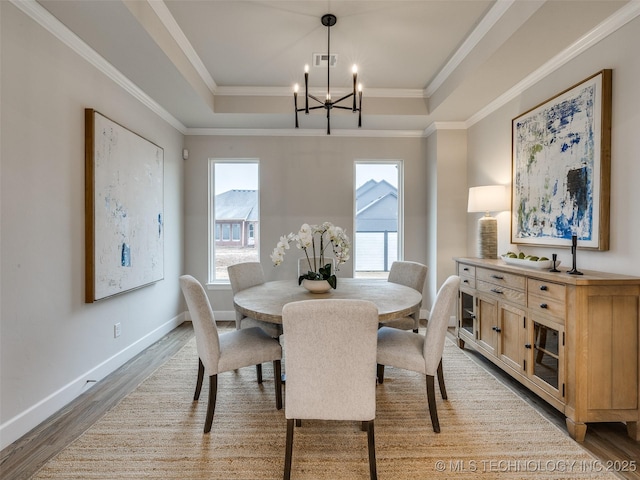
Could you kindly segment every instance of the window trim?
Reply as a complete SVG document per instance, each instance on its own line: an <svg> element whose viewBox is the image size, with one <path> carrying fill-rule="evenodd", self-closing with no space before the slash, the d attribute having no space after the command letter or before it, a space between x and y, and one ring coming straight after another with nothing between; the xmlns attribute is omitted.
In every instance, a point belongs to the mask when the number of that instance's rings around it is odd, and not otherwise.
<svg viewBox="0 0 640 480"><path fill-rule="evenodd" d="M209 157L208 161L208 207L207 212L208 230L207 234L208 270L207 274L208 278L207 286L211 289L225 288L230 286L229 279L215 279L215 250L216 246L215 239L215 229L216 225L215 218L215 164L222 163L255 164L257 167L258 187L257 203L258 213L258 224L257 228L260 229L261 222L260 219L261 214L260 201L261 179L260 162L259 158L237 158ZM260 250L256 251L260 260ZM260 238L259 229L256 235Z"/></svg>
<svg viewBox="0 0 640 480"><path fill-rule="evenodd" d="M356 276L356 251L357 247L356 243L357 223L356 213L357 215L356 197L355 193L356 189L356 182L358 165L369 164L383 164L387 165L396 164L398 171L398 184L397 188L398 206L398 228L397 251L397 259L401 262L404 258L404 241L405 237L404 226L404 161L401 159L354 159L353 176L353 224L352 228L353 236L352 240L353 242L352 248L353 256L353 275Z"/></svg>

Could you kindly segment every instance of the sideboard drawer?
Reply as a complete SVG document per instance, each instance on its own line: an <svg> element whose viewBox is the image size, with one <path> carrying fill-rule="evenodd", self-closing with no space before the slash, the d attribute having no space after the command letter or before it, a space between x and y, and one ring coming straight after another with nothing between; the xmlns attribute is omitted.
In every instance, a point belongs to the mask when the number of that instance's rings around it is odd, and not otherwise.
<svg viewBox="0 0 640 480"><path fill-rule="evenodd" d="M475 278L476 272L476 267L474 266L463 264L459 264L458 269L458 275L461 276L470 276Z"/></svg>
<svg viewBox="0 0 640 480"><path fill-rule="evenodd" d="M460 278L461 286L470 288L475 289L476 287L476 281L475 276L471 277L466 275L460 275Z"/></svg>
<svg viewBox="0 0 640 480"><path fill-rule="evenodd" d="M514 303L525 307L526 299L524 292L519 290L487 282L481 280L477 280L477 290L491 295L496 298Z"/></svg>
<svg viewBox="0 0 640 480"><path fill-rule="evenodd" d="M458 274L460 277L461 286L474 289L476 288L476 267L464 264L458 264Z"/></svg>
<svg viewBox="0 0 640 480"><path fill-rule="evenodd" d="M536 295L529 293L528 296L528 307L531 313L535 313L544 315L554 317L563 324L566 313L566 304L562 301L558 301L548 297Z"/></svg>
<svg viewBox="0 0 640 480"><path fill-rule="evenodd" d="M483 268L476 268L476 276L478 281L483 281L498 285L504 286L512 289L525 290L525 278L524 276Z"/></svg>
<svg viewBox="0 0 640 480"><path fill-rule="evenodd" d="M533 278L527 278L527 290L530 296L532 294L544 298L561 302L566 302L566 286Z"/></svg>

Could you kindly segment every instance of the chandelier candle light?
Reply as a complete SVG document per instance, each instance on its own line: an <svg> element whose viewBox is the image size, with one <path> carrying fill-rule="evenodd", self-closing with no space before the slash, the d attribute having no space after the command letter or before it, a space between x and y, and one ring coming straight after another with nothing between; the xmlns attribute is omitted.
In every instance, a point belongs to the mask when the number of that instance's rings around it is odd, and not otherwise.
<svg viewBox="0 0 640 480"><path fill-rule="evenodd" d="M327 122L327 135L331 134L330 123L330 113L333 108L348 110L354 112L358 112L358 127L360 128L362 123L361 119L362 97L362 84L357 85L357 66L353 64L353 91L339 98L339 99L332 102L330 86L330 66L331 62L330 45L330 28L336 24L337 20L336 16L332 14L325 14L321 20L323 25L327 27L327 93L324 101L309 93L308 83L309 75L309 66L305 64L305 103L304 107L298 108L297 96L298 98L299 85L295 83L294 92L295 128L299 128L298 113L302 111L308 115L310 110L323 108L326 110ZM349 107L337 104L353 96L352 105ZM310 107L309 105L309 97L320 105ZM358 90L356 93L356 85Z"/></svg>
<svg viewBox="0 0 640 480"><path fill-rule="evenodd" d="M336 261L336 271L339 270L339 266L348 260L351 247L349 238L341 227L335 226L328 221L320 225L303 224L297 234L292 233L281 237L271 255L274 266L280 265L284 259L285 251L290 248L290 243L295 242L297 247L304 251L309 269L306 273L299 276L297 284L302 284L304 280L318 280L328 282L331 288L337 288L337 277L331 270L332 266L330 262L325 262L325 251L330 245ZM320 258L319 264L316 264L316 258ZM316 254L316 246L320 247ZM316 236L319 237L316 243Z"/></svg>

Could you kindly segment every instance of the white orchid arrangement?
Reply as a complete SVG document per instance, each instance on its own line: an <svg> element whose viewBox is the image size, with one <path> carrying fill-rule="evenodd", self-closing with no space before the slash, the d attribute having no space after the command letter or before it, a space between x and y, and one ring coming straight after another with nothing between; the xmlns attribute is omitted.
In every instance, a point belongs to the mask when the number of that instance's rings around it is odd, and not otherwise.
<svg viewBox="0 0 640 480"><path fill-rule="evenodd" d="M309 269L307 273L301 275L298 279L300 285L304 279L313 280L326 280L335 290L337 283L337 278L331 271L332 263L325 263L325 250L330 246L336 261L336 271L340 270L338 266L348 261L351 247L349 238L341 227L335 226L328 221L320 225L303 224L297 234L292 233L281 237L271 255L271 259L276 267L284 261L285 250L289 249L292 242L296 243L297 248L303 250L308 261ZM315 263L319 257L319 266ZM316 255L317 243L319 250ZM315 241L318 236L318 242Z"/></svg>

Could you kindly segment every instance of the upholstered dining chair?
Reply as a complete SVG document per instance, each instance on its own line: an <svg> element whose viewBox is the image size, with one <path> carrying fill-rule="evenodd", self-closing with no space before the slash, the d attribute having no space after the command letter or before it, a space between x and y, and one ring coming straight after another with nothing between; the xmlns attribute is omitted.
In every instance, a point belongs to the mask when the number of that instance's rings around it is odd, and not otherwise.
<svg viewBox="0 0 640 480"><path fill-rule="evenodd" d="M265 283L264 271L260 262L243 262L227 267L228 273L233 295L248 288ZM278 338L282 333L282 329L281 325L262 321L244 315L236 310L236 330L243 328L258 327L265 331L271 338Z"/></svg>
<svg viewBox="0 0 640 480"><path fill-rule="evenodd" d="M458 276L452 275L444 283L438 291L427 326L425 336L412 332L386 327L380 328L378 332L377 361L377 373L379 385L384 383L384 366L390 366L417 372L426 375L427 398L430 415L434 432L439 433L440 429L436 408L434 378L441 363L448 323L456 300L460 281Z"/></svg>
<svg viewBox="0 0 640 480"><path fill-rule="evenodd" d="M428 267L418 262L406 261L394 261L389 271L388 281L410 287L422 294L428 271ZM414 333L418 333L420 324L419 312L415 312L412 316L393 319L383 323L380 325L405 330L413 330ZM440 393L443 399L447 400L446 386L444 380L442 362L438 367L437 375Z"/></svg>
<svg viewBox="0 0 640 480"><path fill-rule="evenodd" d="M388 277L388 281L394 283L410 287L422 294L428 270L428 267L418 262L406 261L394 261L391 266ZM419 312L415 312L412 316L399 318L386 321L382 325L405 330L412 330L417 334L420 325L419 318Z"/></svg>
<svg viewBox="0 0 640 480"><path fill-rule="evenodd" d="M215 408L217 393L217 375L221 373L252 365L259 365L269 361L273 362L276 403L277 410L282 408L281 368L282 348L278 340L272 338L259 328L255 327L219 334L216 326L215 319L210 303L203 287L195 278L189 275L184 275L179 278L182 291L186 301L195 332L197 351L199 359L198 373L194 401L199 399L205 372L209 377L209 394L207 412L204 429L204 433L208 433L211 429ZM261 368L258 377L258 383L262 383Z"/></svg>
<svg viewBox="0 0 640 480"><path fill-rule="evenodd" d="M283 336L286 348L287 362L287 373L285 403L285 415L287 422L284 479L290 479L293 448L294 423L300 427L302 419L360 421L368 436L369 468L371 480L377 478L375 452L374 423L376 408L375 390L376 382L376 343L378 323L378 310L373 302L361 300L333 299L294 301L283 308Z"/></svg>

